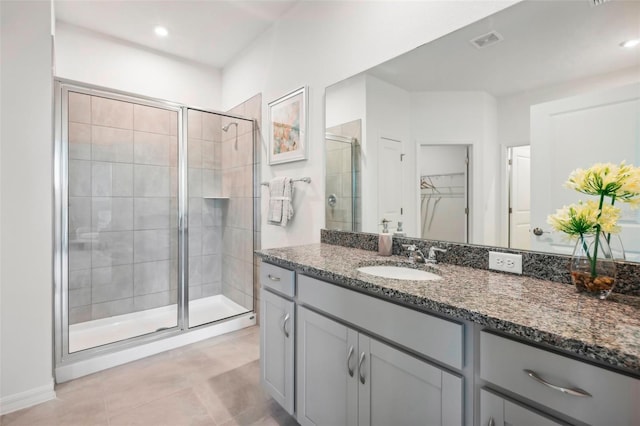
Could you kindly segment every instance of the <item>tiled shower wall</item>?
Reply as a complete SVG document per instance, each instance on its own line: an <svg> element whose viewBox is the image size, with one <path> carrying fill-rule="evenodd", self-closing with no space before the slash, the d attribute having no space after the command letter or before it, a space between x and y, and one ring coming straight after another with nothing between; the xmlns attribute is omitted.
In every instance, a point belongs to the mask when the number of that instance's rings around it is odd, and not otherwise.
<svg viewBox="0 0 640 426"><path fill-rule="evenodd" d="M228 204L223 214L222 237L223 250L222 265L222 291L225 296L249 310L253 309L257 291L254 284L254 244L259 244L259 197L261 189L260 182L256 181L260 175L258 170L260 147L258 137L255 148L251 121L222 118L222 127L234 121L238 122L238 126L231 126L228 131L222 133L222 193L229 197ZM255 119L261 122L261 95L257 95L229 111L229 113Z"/></svg>
<svg viewBox="0 0 640 426"><path fill-rule="evenodd" d="M70 324L166 305L176 300L171 281L177 266L177 219L174 214L177 204L177 112L158 108L78 93L70 92L68 102L69 180L68 192L69 200L69 320Z"/></svg>

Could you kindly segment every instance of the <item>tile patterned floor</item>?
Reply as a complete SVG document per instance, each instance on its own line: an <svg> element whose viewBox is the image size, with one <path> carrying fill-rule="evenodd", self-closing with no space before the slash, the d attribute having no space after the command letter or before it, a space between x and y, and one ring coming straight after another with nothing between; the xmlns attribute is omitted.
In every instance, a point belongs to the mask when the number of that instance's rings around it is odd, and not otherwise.
<svg viewBox="0 0 640 426"><path fill-rule="evenodd" d="M78 379L56 386L57 399L0 417L0 426L47 426L52 425L77 426L112 426L129 425L152 426L211 425L220 426L261 425L269 426L298 424L280 406L263 392L259 383L259 327L253 327L210 339Z"/></svg>

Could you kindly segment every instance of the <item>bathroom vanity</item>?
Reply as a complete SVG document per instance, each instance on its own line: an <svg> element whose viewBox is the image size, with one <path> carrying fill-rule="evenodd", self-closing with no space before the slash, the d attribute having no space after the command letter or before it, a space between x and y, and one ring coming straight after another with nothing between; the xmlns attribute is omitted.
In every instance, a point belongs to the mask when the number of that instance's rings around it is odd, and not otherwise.
<svg viewBox="0 0 640 426"><path fill-rule="evenodd" d="M382 258L372 251L325 244L258 251L263 260L260 270L261 296L261 371L263 387L302 425L437 425L551 425L556 424L631 425L640 423L640 297L616 295L613 300L601 301L576 293L572 286L545 280L441 263L432 268L441 278L430 282L382 278L357 271L362 266L385 264L419 268L402 255Z"/></svg>

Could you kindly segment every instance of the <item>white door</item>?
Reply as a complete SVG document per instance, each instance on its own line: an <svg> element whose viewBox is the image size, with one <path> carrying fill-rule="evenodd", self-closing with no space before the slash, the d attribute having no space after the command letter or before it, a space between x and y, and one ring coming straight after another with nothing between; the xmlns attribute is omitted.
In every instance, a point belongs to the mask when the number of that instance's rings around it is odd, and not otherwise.
<svg viewBox="0 0 640 426"><path fill-rule="evenodd" d="M510 190L509 199L510 203L509 210L509 247L514 248L528 250L531 246L530 219L531 180L530 163L530 146L511 147L510 164Z"/></svg>
<svg viewBox="0 0 640 426"><path fill-rule="evenodd" d="M403 193L402 170L402 142L382 137L379 142L378 147L378 215L377 219L380 224L384 218L390 221L390 229L395 229L398 221L402 221L402 205Z"/></svg>
<svg viewBox="0 0 640 426"><path fill-rule="evenodd" d="M261 343L260 347L261 353L260 359L261 369L261 383L266 392L270 395L290 414L294 414L294 341L295 331L294 302L287 300L268 291L261 290Z"/></svg>
<svg viewBox="0 0 640 426"><path fill-rule="evenodd" d="M480 425L511 426L557 426L559 424L543 416L516 404L510 402L494 394L482 389L480 392Z"/></svg>
<svg viewBox="0 0 640 426"><path fill-rule="evenodd" d="M357 424L357 359L358 351L357 332L301 306L298 310L297 365L297 420L302 425L322 425L333 426L338 425L353 426Z"/></svg>
<svg viewBox="0 0 640 426"><path fill-rule="evenodd" d="M359 369L358 374L359 398L359 426L388 426L443 425L450 426L462 424L463 399L462 378L454 376L407 354L362 334L359 337Z"/></svg>
<svg viewBox="0 0 640 426"><path fill-rule="evenodd" d="M638 166L640 149L639 128L640 106L640 84L636 83L616 88L568 98L533 106L531 110L531 179L534 184L531 191L531 228L539 227L547 231L551 230L546 221L547 216L563 206L577 201L596 198L567 189L563 185L572 171L577 168L587 168L596 163L619 163L624 160ZM630 260L640 260L640 212L625 207L620 224L622 228L621 237ZM558 233L545 233L541 236L532 238L532 249L539 251L571 253L573 247Z"/></svg>

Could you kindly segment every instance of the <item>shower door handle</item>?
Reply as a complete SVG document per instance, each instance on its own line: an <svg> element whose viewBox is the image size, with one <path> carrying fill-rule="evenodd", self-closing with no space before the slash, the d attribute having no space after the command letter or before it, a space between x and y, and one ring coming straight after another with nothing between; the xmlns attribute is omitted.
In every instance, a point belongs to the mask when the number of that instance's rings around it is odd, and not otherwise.
<svg viewBox="0 0 640 426"><path fill-rule="evenodd" d="M286 338L289 338L289 333L286 326L289 319L290 319L290 315L291 314L287 313L284 318L282 325L283 331L285 335Z"/></svg>

